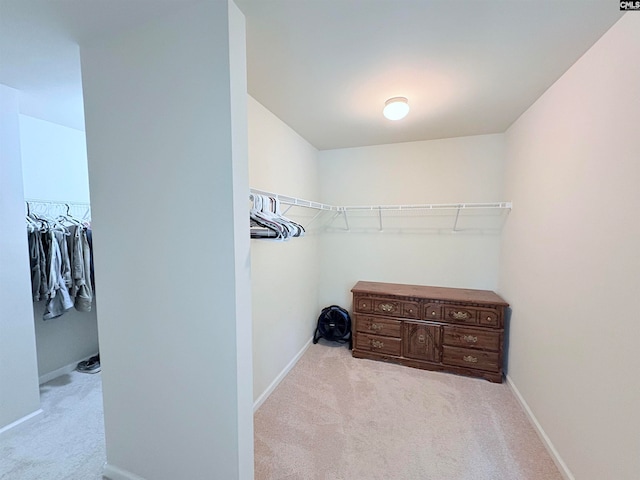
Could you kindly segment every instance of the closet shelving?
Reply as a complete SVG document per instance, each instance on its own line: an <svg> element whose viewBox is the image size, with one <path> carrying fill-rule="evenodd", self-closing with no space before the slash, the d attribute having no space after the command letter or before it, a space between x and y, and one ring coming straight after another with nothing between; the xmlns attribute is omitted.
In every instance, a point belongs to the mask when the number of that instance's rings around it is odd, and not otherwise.
<svg viewBox="0 0 640 480"><path fill-rule="evenodd" d="M345 218L346 229L350 230L348 219L349 213L358 214L362 216L367 214L376 216L378 221L378 231L384 230L384 216L394 215L401 216L424 216L434 214L439 214L453 217L453 224L451 228L453 232L459 231L458 224L461 213L472 215L486 215L507 213L511 210L512 206L511 202L495 202L491 203L458 203L436 204L380 205L358 206L349 206L337 207L343 214Z"/></svg>
<svg viewBox="0 0 640 480"><path fill-rule="evenodd" d="M333 206L321 203L267 191L251 188L249 193L257 195L263 195L278 199L281 205L285 205L288 207L281 213L285 216L292 207L302 207L318 211L308 222L303 225L306 230L323 212L337 212L337 208ZM257 227L250 227L254 230L261 230L264 234L268 229Z"/></svg>
<svg viewBox="0 0 640 480"><path fill-rule="evenodd" d="M69 214L81 220L90 221L91 215L90 204L81 202L69 201L52 201L40 199L35 199L27 198L25 202L27 213L33 213L39 215L50 217L56 217L54 216Z"/></svg>
<svg viewBox="0 0 640 480"><path fill-rule="evenodd" d="M296 206L319 210L306 226L317 219L324 212L334 212L328 223L329 227L337 217L342 216L344 223L343 231L351 231L349 219L353 217L377 217L377 230L384 231L385 217L394 216L426 216L436 214L452 218L451 232L460 232L459 223L461 216L497 217L502 218L512 210L512 202L465 203L421 204L393 205L369 205L347 206L335 206L261 190L251 189L251 193L265 195L280 199L280 203L289 207L282 214L286 214L292 206ZM475 228L480 231L483 228Z"/></svg>
<svg viewBox="0 0 640 480"><path fill-rule="evenodd" d="M280 203L288 205L290 207L282 213L285 214L291 206L299 206L318 210L331 211L335 211L337 207L320 203L289 196L266 191L250 188L250 193L255 194L264 195L279 199Z"/></svg>

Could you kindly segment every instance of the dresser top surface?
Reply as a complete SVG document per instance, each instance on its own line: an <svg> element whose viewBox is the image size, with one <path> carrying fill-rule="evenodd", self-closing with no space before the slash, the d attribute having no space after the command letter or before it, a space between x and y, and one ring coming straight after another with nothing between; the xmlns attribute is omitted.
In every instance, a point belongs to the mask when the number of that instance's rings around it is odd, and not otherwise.
<svg viewBox="0 0 640 480"><path fill-rule="evenodd" d="M445 287L412 285L376 282L360 281L350 290L354 293L362 293L384 295L390 295L404 297L414 297L481 304L508 306L507 302L494 292L489 290L464 289Z"/></svg>

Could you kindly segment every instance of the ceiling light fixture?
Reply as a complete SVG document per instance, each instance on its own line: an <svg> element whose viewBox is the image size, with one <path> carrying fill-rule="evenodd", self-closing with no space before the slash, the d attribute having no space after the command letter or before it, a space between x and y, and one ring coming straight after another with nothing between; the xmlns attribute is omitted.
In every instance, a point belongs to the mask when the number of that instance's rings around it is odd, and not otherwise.
<svg viewBox="0 0 640 480"><path fill-rule="evenodd" d="M383 110L383 114L387 119L392 120L399 120L405 117L408 113L410 108L409 107L407 98L403 97L394 97L389 99L385 102L385 106Z"/></svg>

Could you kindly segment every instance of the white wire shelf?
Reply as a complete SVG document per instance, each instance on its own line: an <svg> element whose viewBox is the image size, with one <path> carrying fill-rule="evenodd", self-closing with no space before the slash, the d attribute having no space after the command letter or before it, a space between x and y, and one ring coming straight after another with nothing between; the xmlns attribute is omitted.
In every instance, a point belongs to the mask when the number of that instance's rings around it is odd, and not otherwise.
<svg viewBox="0 0 640 480"><path fill-rule="evenodd" d="M27 212L32 213L53 216L68 214L71 214L85 220L90 220L91 216L91 209L90 204L86 202L68 201L53 201L41 199L25 198L25 205Z"/></svg>
<svg viewBox="0 0 640 480"><path fill-rule="evenodd" d="M335 207L340 210L353 211L401 211L444 210L477 209L512 209L512 202L495 202L493 203L459 203L437 204L424 204L402 205L381 205L359 206L351 206Z"/></svg>
<svg viewBox="0 0 640 480"><path fill-rule="evenodd" d="M276 198L280 201L281 204L285 204L291 206L297 206L315 209L317 210L336 211L337 207L317 202L312 201L289 196L266 191L251 188L250 191L253 194L264 195Z"/></svg>
<svg viewBox="0 0 640 480"><path fill-rule="evenodd" d="M377 216L377 230L383 231L390 217L407 217L430 216L434 214L445 217L453 217L453 226L446 228L454 232L462 231L458 227L461 216L467 219L471 216L488 217L498 217L502 218L512 210L512 202L453 203L390 205L360 205L336 206L315 202L294 197L256 189L251 189L251 193L270 196L278 199L281 203L289 206L284 213L294 206L309 208L319 210L309 223L314 222L323 211L334 212L328 223L329 228L338 217L343 217L344 227L338 230L349 231L353 230L348 219L361 219ZM475 224L471 230L483 230L483 226ZM367 231L372 228L360 226L360 230ZM402 230L397 225L392 230ZM501 223L499 228L493 227L489 230L495 230L501 228ZM444 227L439 227L435 230L442 230Z"/></svg>

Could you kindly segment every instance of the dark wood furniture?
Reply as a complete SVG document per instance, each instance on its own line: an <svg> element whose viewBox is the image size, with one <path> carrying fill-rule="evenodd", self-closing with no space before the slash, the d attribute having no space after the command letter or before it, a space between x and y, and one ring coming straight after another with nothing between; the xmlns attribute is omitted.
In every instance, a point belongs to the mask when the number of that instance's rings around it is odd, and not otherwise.
<svg viewBox="0 0 640 480"><path fill-rule="evenodd" d="M386 361L413 367L454 373L484 378L493 382L502 382L503 372L504 314L508 304L493 291L359 281L353 288L352 328L354 357Z"/></svg>

